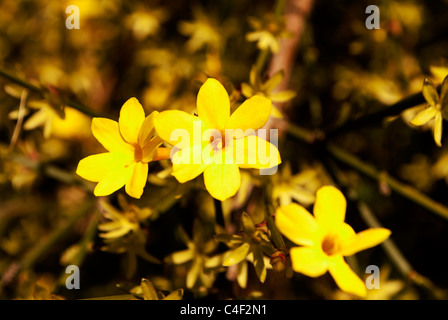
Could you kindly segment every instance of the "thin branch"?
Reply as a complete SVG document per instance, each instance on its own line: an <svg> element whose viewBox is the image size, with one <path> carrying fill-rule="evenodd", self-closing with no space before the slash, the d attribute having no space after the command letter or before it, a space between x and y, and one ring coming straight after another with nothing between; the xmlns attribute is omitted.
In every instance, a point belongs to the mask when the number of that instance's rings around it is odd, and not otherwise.
<svg viewBox="0 0 448 320"><path fill-rule="evenodd" d="M269 230L271 235L272 241L275 247L280 250L285 250L286 245L282 236L280 232L277 228L273 216L274 210L274 206L272 202L272 184L266 180L264 184L264 197L266 210L265 208L265 219Z"/></svg>
<svg viewBox="0 0 448 320"><path fill-rule="evenodd" d="M21 96L19 108L17 121L11 140L9 147L9 151L13 150L18 140L22 126L24 117L25 117L25 113L26 109L25 108L26 102L28 95L28 90L23 90Z"/></svg>
<svg viewBox="0 0 448 320"><path fill-rule="evenodd" d="M10 160L22 165L32 170L41 172L46 176L69 185L78 185L82 187L91 193L93 193L93 185L72 172L62 169L51 164L45 163L41 163L34 161L27 157L23 155L15 153L10 153L3 158L9 160Z"/></svg>
<svg viewBox="0 0 448 320"><path fill-rule="evenodd" d="M50 91L43 87L38 87L5 71L5 70L0 69L0 76L1 76L16 84L21 86L29 90L29 91L37 93L44 97L47 94L51 94ZM82 113L91 117L107 117L77 102L67 99L69 100L64 100L64 104L68 106L81 112Z"/></svg>
<svg viewBox="0 0 448 320"><path fill-rule="evenodd" d="M425 100L422 93L420 92L409 96L401 100L390 106L381 109L377 111L360 117L360 118L348 121L341 125L337 127L325 130L325 137L329 139L344 133L348 132L364 127L371 125L376 125L382 121L385 118L389 116L394 116L399 114L403 111L412 107L425 103ZM437 90L440 91L441 86L438 86Z"/></svg>
<svg viewBox="0 0 448 320"><path fill-rule="evenodd" d="M333 144L330 143L326 144L326 149L333 157L342 162L373 179L377 180L378 182L385 183L393 190L410 200L418 204L443 218L448 220L448 208L440 203L435 201L411 186L405 184L377 169L372 165L364 162L352 154L344 150Z"/></svg>
<svg viewBox="0 0 448 320"><path fill-rule="evenodd" d="M438 299L446 299L446 294L439 288L428 278L418 273L404 256L396 245L393 240L389 238L384 242L381 245L389 258L405 278L411 280L415 284L426 289ZM358 209L366 225L372 228L380 228L382 226L368 206L359 200L358 205Z"/></svg>
<svg viewBox="0 0 448 320"><path fill-rule="evenodd" d="M89 213L93 207L93 202L90 201L86 203L83 203L81 207L60 226L55 229L45 238L39 242L25 254L23 258L19 261L12 262L0 281L0 289L10 284L20 272L33 268L36 263L44 256L56 245L71 233L75 224L83 217Z"/></svg>
<svg viewBox="0 0 448 320"><path fill-rule="evenodd" d="M344 150L332 143L327 143L322 145L333 157L369 177L376 180L381 183L386 183L388 187L410 200L418 204L432 212L448 220L448 207L432 199L411 186L403 183L390 176L385 172L379 170L372 165L363 161L354 155ZM289 135L301 141L308 143L322 142L322 137L317 133L301 127L291 124L288 127L287 131Z"/></svg>

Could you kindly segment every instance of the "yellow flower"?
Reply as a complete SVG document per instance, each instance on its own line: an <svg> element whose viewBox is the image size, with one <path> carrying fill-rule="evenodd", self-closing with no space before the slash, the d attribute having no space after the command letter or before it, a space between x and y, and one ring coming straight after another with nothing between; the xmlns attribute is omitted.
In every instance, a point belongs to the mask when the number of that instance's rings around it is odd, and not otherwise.
<svg viewBox="0 0 448 320"><path fill-rule="evenodd" d="M248 135L248 131L254 132L266 123L271 113L271 101L265 97L255 96L243 102L235 112L230 115L230 103L229 96L222 84L215 79L209 78L200 88L197 98L197 107L198 117L179 110L172 110L164 111L154 117L154 124L157 134L164 140L176 147L171 157L173 164L173 174L179 182L183 183L193 179L203 173L205 186L209 193L215 198L222 201L236 194L241 184L240 168L254 168L258 169L274 167L281 162L277 147L265 140L255 135ZM179 129L186 134L177 135ZM266 152L263 157L260 151Z"/></svg>
<svg viewBox="0 0 448 320"><path fill-rule="evenodd" d="M133 34L137 40L143 40L148 36L157 34L159 32L161 24L167 19L167 12L162 8L155 8L151 10L147 10L140 8L136 10L125 19L125 23L128 28L132 30Z"/></svg>
<svg viewBox="0 0 448 320"><path fill-rule="evenodd" d="M112 120L104 118L93 118L92 123L92 132L95 137L109 152L88 156L80 161L76 173L85 179L98 183L94 190L95 196L106 196L116 191L125 185L126 193L135 198L140 198L147 181L148 171L148 162L161 159L166 155L166 148L158 148L163 141L156 136L153 124L153 118L159 112L154 112L145 118L145 113L143 108L136 98L131 98L122 106L118 123Z"/></svg>
<svg viewBox="0 0 448 320"><path fill-rule="evenodd" d="M280 84L284 77L284 73L282 70L276 73L270 78L265 82L263 82L255 66L253 66L250 72L250 79L249 83L242 83L241 88L243 95L247 98L257 95L265 96L273 102L277 102L281 103L286 102L294 98L296 94L294 90L275 91L276 87ZM283 118L282 114L275 106L272 110L272 116L278 118Z"/></svg>
<svg viewBox="0 0 448 320"><path fill-rule="evenodd" d="M352 255L362 250L375 246L387 239L391 232L384 228L371 228L356 234L352 227L345 222L346 201L344 196L337 188L330 186L324 186L317 191L314 209L314 218L303 206L292 204L281 207L277 210L275 219L278 229L288 238L302 247L291 247L290 254L293 270L311 277L318 277L329 271L341 290L361 296L365 296L367 292L363 282L351 269L342 257Z"/></svg>
<svg viewBox="0 0 448 320"><path fill-rule="evenodd" d="M275 251L265 232L256 227L251 216L244 212L243 211L241 218L241 227L242 229L241 234L228 235L230 234L217 234L216 239L225 243L231 247L230 250L224 253L222 265L226 267L237 265L238 273L237 281L242 288L245 288L247 283L247 265L246 261L250 261L253 263L257 276L262 283L265 282L267 274L267 268L270 264L266 264L265 260L264 252L268 252L272 255Z"/></svg>
<svg viewBox="0 0 448 320"><path fill-rule="evenodd" d="M195 8L193 12L194 20L192 21L180 21L178 25L179 32L184 35L190 37L186 44L187 51L195 52L205 47L213 50L220 50L224 42L222 30L219 29L216 24L210 16L200 8Z"/></svg>
<svg viewBox="0 0 448 320"><path fill-rule="evenodd" d="M205 227L198 219L193 222L192 240L187 234L183 228L179 228L179 235L187 247L187 249L174 252L165 257L164 261L169 264L182 265L186 264L188 270L185 277L186 288L191 289L195 287L205 286L205 288L211 288L216 278L216 273L212 271L219 265L220 260L220 256L210 256L217 249L217 243L214 238L209 236Z"/></svg>
<svg viewBox="0 0 448 320"><path fill-rule="evenodd" d="M271 178L273 186L272 191L272 196L274 203L277 203L281 206L287 205L295 201L302 205L308 206L315 202L315 193L318 188L324 184L320 176L319 167L305 169L296 174L292 174L292 170L289 162L284 164L282 169L279 173L272 176Z"/></svg>
<svg viewBox="0 0 448 320"><path fill-rule="evenodd" d="M448 94L448 75L443 82L440 97L432 81L426 78L423 87L422 92L424 97L427 102L427 106L424 110L420 112L412 119L410 123L416 126L421 126L425 124L434 119L433 132L434 140L437 146L441 147L442 129L442 125L444 114L443 108L447 106Z"/></svg>
<svg viewBox="0 0 448 320"><path fill-rule="evenodd" d="M255 30L246 34L246 40L250 42L257 41L257 47L261 50L269 49L273 53L277 53L280 47L279 44L279 40L282 38L287 38L291 36L291 32L285 30L285 22L283 18L280 18L275 15L271 13L268 14L261 20L250 17L248 20L249 24Z"/></svg>

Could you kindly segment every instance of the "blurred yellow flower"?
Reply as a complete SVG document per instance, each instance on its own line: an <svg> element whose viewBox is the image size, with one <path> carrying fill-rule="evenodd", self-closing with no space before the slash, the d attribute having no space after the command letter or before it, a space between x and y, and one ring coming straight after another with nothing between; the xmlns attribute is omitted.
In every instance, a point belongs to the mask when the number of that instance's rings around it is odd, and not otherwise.
<svg viewBox="0 0 448 320"><path fill-rule="evenodd" d="M104 118L93 118L92 123L92 132L96 139L106 148L108 152L89 156L80 161L76 173L85 179L98 183L94 191L95 196L106 196L116 191L125 185L126 193L135 198L140 198L147 181L148 171L148 163L168 156L165 148L157 148L162 144L162 140L156 135L153 125L154 116L159 112L155 111L146 118L143 108L136 98L131 98L122 106L118 123L112 120Z"/></svg>
<svg viewBox="0 0 448 320"><path fill-rule="evenodd" d="M278 202L280 206L287 205L295 201L305 206L311 205L315 200L315 193L317 189L323 185L323 183L320 179L318 169L313 168L305 169L296 174L292 174L290 163L286 163L278 174L272 175L271 178L273 186L272 191L272 196L274 203Z"/></svg>
<svg viewBox="0 0 448 320"><path fill-rule="evenodd" d="M241 83L241 89L243 94L247 99L255 95L265 96L273 102L286 102L294 98L296 94L294 90L275 91L275 89L281 82L284 76L284 72L280 71L276 73L270 78L267 81L263 82L255 66L253 66L250 72L250 78L249 83ZM283 117L280 111L275 107L273 107L272 112L272 116L277 118L281 118Z"/></svg>
<svg viewBox="0 0 448 320"><path fill-rule="evenodd" d="M58 115L57 111L47 102L44 100L32 100L27 103L27 108L32 109L37 110L24 122L23 127L24 130L31 130L35 129L39 127L43 127L43 133L45 138L49 138L51 136L52 130L53 121ZM19 111L15 110L9 114L9 118L14 119L19 119ZM29 111L26 108L25 113L26 115Z"/></svg>
<svg viewBox="0 0 448 320"><path fill-rule="evenodd" d="M246 40L250 42L257 42L257 47L261 50L269 49L273 53L277 53L279 50L279 39L284 38L291 36L291 33L285 29L285 23L283 17L277 17L274 13L269 13L262 19L258 19L250 17L248 21L254 31L250 32L246 34Z"/></svg>
<svg viewBox="0 0 448 320"><path fill-rule="evenodd" d="M126 276L129 278L134 274L137 268L137 256L151 263L159 264L160 260L150 254L146 251L147 241L147 234L144 226L151 217L153 211L147 207L141 208L131 203L127 203L123 195L119 195L118 199L121 209L121 211L102 199L98 202L101 212L103 220L99 223L97 228L101 232L97 235L101 238L101 244L100 249L107 252L119 254L126 253Z"/></svg>
<svg viewBox="0 0 448 320"><path fill-rule="evenodd" d="M219 256L209 256L217 249L217 243L214 238L209 238L204 226L197 220L193 221L193 240L189 237L183 228L179 228L180 236L187 247L187 249L175 252L165 257L164 262L177 265L189 264L187 265L188 270L186 276L186 287L190 289L196 286L205 286L206 288L210 288L215 280L216 274L211 270L218 266L220 261Z"/></svg>
<svg viewBox="0 0 448 320"><path fill-rule="evenodd" d="M416 126L421 126L427 123L432 120L434 120L432 128L433 128L433 132L434 140L437 146L441 147L442 131L442 127L444 115L444 108L448 107L448 75L444 80L442 86L440 98L432 81L427 78L425 79L422 91L424 97L427 103L427 107L413 118L410 123Z"/></svg>
<svg viewBox="0 0 448 320"><path fill-rule="evenodd" d="M342 257L352 255L360 251L377 245L387 239L391 234L390 230L383 228L371 228L356 234L352 227L345 222L346 200L343 194L333 186L324 186L317 191L314 209L314 217L302 206L295 204L280 207L277 211L275 221L278 228L285 236L302 247L291 247L290 254L293 270L311 277L318 277L329 271L341 290L361 296L365 296L367 292L363 282L351 269Z"/></svg>
<svg viewBox="0 0 448 320"><path fill-rule="evenodd" d="M166 20L168 15L166 10L162 8L156 8L151 10L139 9L136 10L126 18L125 22L128 28L132 30L134 37L138 40L143 40L148 36L157 34L159 32L161 23L162 23Z"/></svg>
<svg viewBox="0 0 448 320"><path fill-rule="evenodd" d="M231 115L229 96L223 85L215 79L209 78L200 88L197 98L197 106L198 116L194 116L183 111L173 110L164 111L154 117L154 125L158 135L164 140L180 149L172 155L173 167L173 174L179 182L183 183L193 179L204 172L205 187L214 198L222 201L235 195L241 184L240 168L269 168L277 165L281 162L277 147L265 140L255 135L247 135L247 131L261 128L269 119L271 112L271 103L269 99L259 96L255 96L247 100ZM182 136L178 135L176 130L183 130L188 137L187 146ZM267 163L260 155L260 149L269 154ZM244 144L244 150L236 150L237 145L241 146L240 141ZM228 130L232 131L232 137L228 137ZM252 149L248 146L257 146Z"/></svg>
<svg viewBox="0 0 448 320"><path fill-rule="evenodd" d="M448 74L448 66L442 65L434 65L430 66L430 71L435 82L438 83L442 83L445 78Z"/></svg>
<svg viewBox="0 0 448 320"><path fill-rule="evenodd" d="M214 51L219 50L222 46L223 38L223 34L209 16L202 9L196 8L193 13L195 19L192 21L180 21L178 25L179 32L184 35L190 37L186 44L187 50L191 52L195 52L205 47Z"/></svg>
<svg viewBox="0 0 448 320"><path fill-rule="evenodd" d="M268 252L271 256L275 251L275 250L266 233L255 225L251 217L245 212L243 212L241 218L241 234L230 235L228 234L219 234L216 236L217 240L224 242L231 248L223 254L223 258L222 265L226 267L237 265L238 274L236 278L240 287L245 288L247 283L248 274L248 268L247 261L251 262L254 266L257 276L262 283L265 282L267 274L267 268L270 268L269 259L264 256L264 252Z"/></svg>

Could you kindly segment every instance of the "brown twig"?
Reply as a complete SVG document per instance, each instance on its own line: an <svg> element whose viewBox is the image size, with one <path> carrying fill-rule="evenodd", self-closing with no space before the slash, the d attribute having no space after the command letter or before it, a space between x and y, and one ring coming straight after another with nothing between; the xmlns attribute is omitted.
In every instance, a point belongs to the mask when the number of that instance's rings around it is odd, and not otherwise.
<svg viewBox="0 0 448 320"><path fill-rule="evenodd" d="M284 14L286 30L292 33L291 37L280 39L280 50L271 58L267 72L268 76L272 76L283 69L284 76L280 84L275 89L275 91L282 91L288 89L292 70L294 65L294 61L295 55L304 31L307 19L313 9L314 0L287 0L284 7ZM271 117L266 126L268 128L278 128L280 136L286 129L285 122ZM286 113L289 104L285 103L276 103L275 105L282 113Z"/></svg>

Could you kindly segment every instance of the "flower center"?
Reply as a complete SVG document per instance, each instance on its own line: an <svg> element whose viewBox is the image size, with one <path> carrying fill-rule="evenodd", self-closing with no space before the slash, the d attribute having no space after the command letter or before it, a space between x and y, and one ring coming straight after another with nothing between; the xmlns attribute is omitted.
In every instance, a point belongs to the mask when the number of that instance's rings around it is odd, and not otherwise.
<svg viewBox="0 0 448 320"><path fill-rule="evenodd" d="M221 133L221 137L216 138L213 136L210 137L210 142L214 150L217 151L223 149L225 146L225 135L222 135Z"/></svg>
<svg viewBox="0 0 448 320"><path fill-rule="evenodd" d="M322 242L322 248L323 252L330 256L338 252L339 250L339 242L336 235L326 235L323 241Z"/></svg>
<svg viewBox="0 0 448 320"><path fill-rule="evenodd" d="M142 161L143 151L142 153L142 149L139 144L135 145L134 146L134 161L136 162L140 162Z"/></svg>

